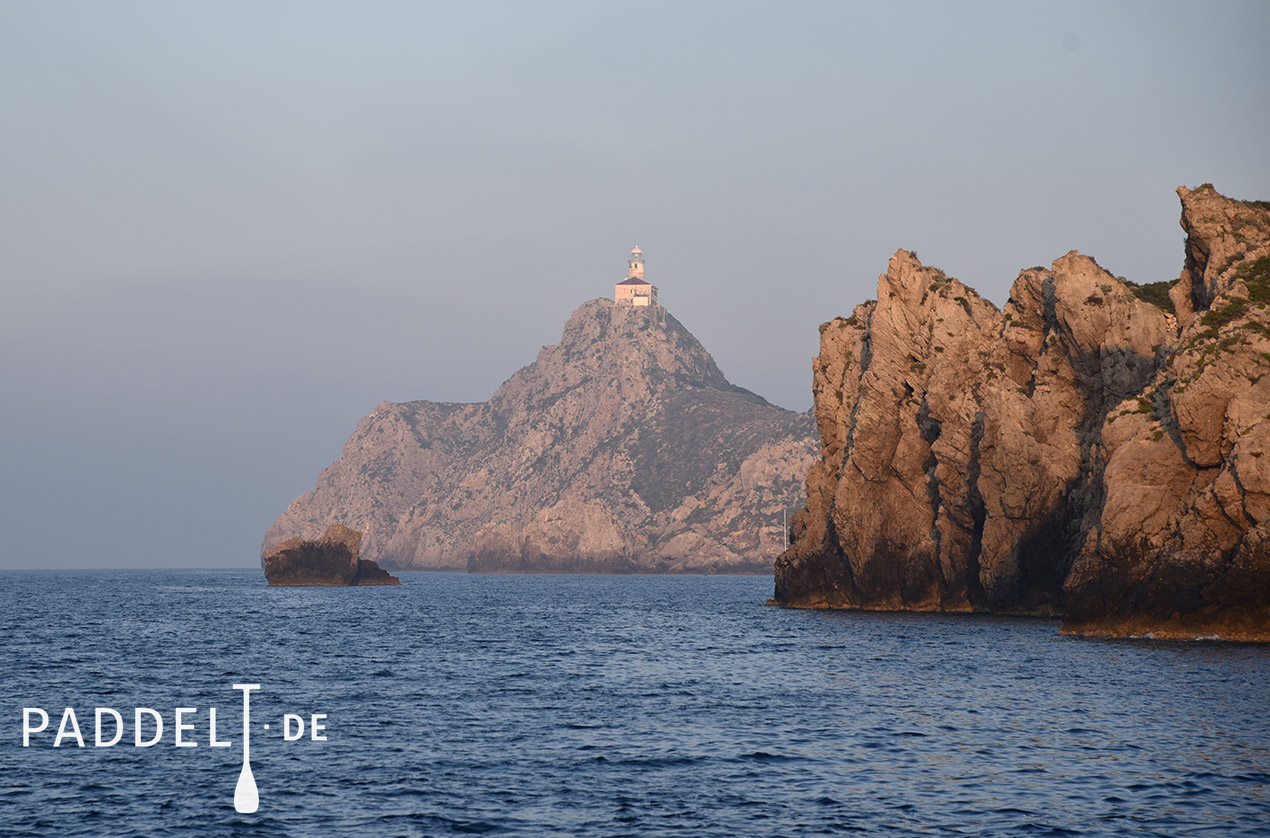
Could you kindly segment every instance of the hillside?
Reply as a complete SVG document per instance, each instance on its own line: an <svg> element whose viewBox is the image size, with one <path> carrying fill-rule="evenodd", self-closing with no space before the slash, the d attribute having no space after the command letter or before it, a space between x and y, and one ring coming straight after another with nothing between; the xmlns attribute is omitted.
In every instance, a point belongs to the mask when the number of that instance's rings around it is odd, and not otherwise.
<svg viewBox="0 0 1270 838"><path fill-rule="evenodd" d="M782 512L802 504L802 481L815 453L812 417L775 407L756 395L729 383L704 347L662 306L636 307L598 298L574 311L558 344L543 348L534 362L516 373L484 404L384 403L360 422L339 459L319 475L315 489L297 498L266 532L262 551L293 536L314 538L336 522L365 532L361 556L392 568L461 568L488 571L767 572L783 547Z"/></svg>

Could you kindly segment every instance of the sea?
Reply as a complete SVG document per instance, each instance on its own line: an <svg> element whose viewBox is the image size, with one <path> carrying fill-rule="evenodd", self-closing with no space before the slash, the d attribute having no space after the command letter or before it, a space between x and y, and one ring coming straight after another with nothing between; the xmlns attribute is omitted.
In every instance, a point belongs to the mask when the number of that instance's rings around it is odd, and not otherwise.
<svg viewBox="0 0 1270 838"><path fill-rule="evenodd" d="M935 836L1270 836L1270 648L1253 645L1062 637L1057 620L891 613L800 611L767 606L770 577L401 574L401 587L268 589L259 571L11 571L0 574L0 836L788 836L849 834ZM239 812L234 801L245 758L258 795L256 812ZM97 707L104 744L95 744Z"/></svg>

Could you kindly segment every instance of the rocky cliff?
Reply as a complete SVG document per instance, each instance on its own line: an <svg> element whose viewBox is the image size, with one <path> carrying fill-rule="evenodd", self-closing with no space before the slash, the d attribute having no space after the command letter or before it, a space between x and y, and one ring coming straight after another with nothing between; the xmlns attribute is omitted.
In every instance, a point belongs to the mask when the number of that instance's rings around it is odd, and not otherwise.
<svg viewBox="0 0 1270 838"><path fill-rule="evenodd" d="M313 491L296 499L265 534L264 549L292 536L314 536L330 523L344 520L367 532L361 554L396 568L467 568L473 570L675 572L768 572L783 544L782 511L802 505L802 481L815 453L813 418L775 407L748 391L730 384L702 345L663 307L634 307L600 299L583 304L571 317L558 345L542 348L535 362L515 373L487 402L478 404L384 403L359 423L338 461L322 472Z"/></svg>
<svg viewBox="0 0 1270 838"><path fill-rule="evenodd" d="M823 324L813 386L822 457L807 473L807 506L792 519L793 544L776 562L776 602L793 606L1063 614L1065 632L1270 640L1270 377L1270 203L1231 201L1207 186L1180 190L1187 253L1179 281L1138 286L1103 269L1091 258L1071 251L1050 266L1022 270L1003 310L907 251L897 252L879 281L877 299L857 307L851 317Z"/></svg>

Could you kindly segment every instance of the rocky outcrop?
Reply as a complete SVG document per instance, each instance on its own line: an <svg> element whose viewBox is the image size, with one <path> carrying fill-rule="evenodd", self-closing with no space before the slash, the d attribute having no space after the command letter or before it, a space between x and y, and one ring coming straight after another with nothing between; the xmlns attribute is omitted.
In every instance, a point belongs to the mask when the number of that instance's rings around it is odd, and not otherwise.
<svg viewBox="0 0 1270 838"><path fill-rule="evenodd" d="M339 460L320 474L315 490L296 499L265 535L264 548L294 536L313 535L334 521L349 521L367 532L362 553L395 568L466 568L479 571L768 572L783 543L782 511L802 505L802 481L815 453L812 417L777 408L753 393L730 384L703 346L664 308L623 306L602 299L585 303L570 318L559 344L541 349L535 362L515 373L485 404L383 403L357 427Z"/></svg>
<svg viewBox="0 0 1270 838"><path fill-rule="evenodd" d="M314 540L291 538L262 553L262 563L269 586L314 586L399 585L399 580L380 568L375 561L359 559L359 549L363 534L339 524L328 527L322 537Z"/></svg>
<svg viewBox="0 0 1270 838"><path fill-rule="evenodd" d="M807 506L792 519L793 544L776 562L776 602L795 606L1062 614L1065 632L1270 640L1270 378L1270 204L1228 200L1208 186L1180 190L1187 241L1185 266L1178 282L1139 286L1113 275L1077 252L1020 273L1003 310L904 250L896 253L878 284L878 298L821 327L821 347L812 372L821 457L807 473Z"/></svg>

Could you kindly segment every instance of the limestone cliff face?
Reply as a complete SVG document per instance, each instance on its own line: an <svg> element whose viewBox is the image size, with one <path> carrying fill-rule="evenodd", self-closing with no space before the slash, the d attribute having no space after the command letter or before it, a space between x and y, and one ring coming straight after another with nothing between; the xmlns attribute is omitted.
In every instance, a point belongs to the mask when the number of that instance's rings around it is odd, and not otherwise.
<svg viewBox="0 0 1270 838"><path fill-rule="evenodd" d="M265 534L264 549L293 536L318 534L329 523L343 520L367 532L361 554L391 567L504 570L674 572L767 572L782 546L781 511L802 504L802 480L816 452L811 416L776 408L750 392L730 384L702 345L663 307L640 308L594 299L573 313L558 345L542 348L536 360L506 381L488 402L479 404L383 403L357 427L339 460L322 472L313 491L296 499Z"/></svg>
<svg viewBox="0 0 1270 838"><path fill-rule="evenodd" d="M906 251L897 252L878 284L878 298L821 327L821 349L814 365L815 414L821 438L821 458L807 473L808 506L793 517L793 546L777 560L776 602L797 606L1063 614L1070 632L1270 639L1270 378L1270 219L1270 205L1228 200L1207 186L1180 191L1187 242L1185 267L1178 283L1136 287L1073 251L1046 268L1022 270L1003 311Z"/></svg>

